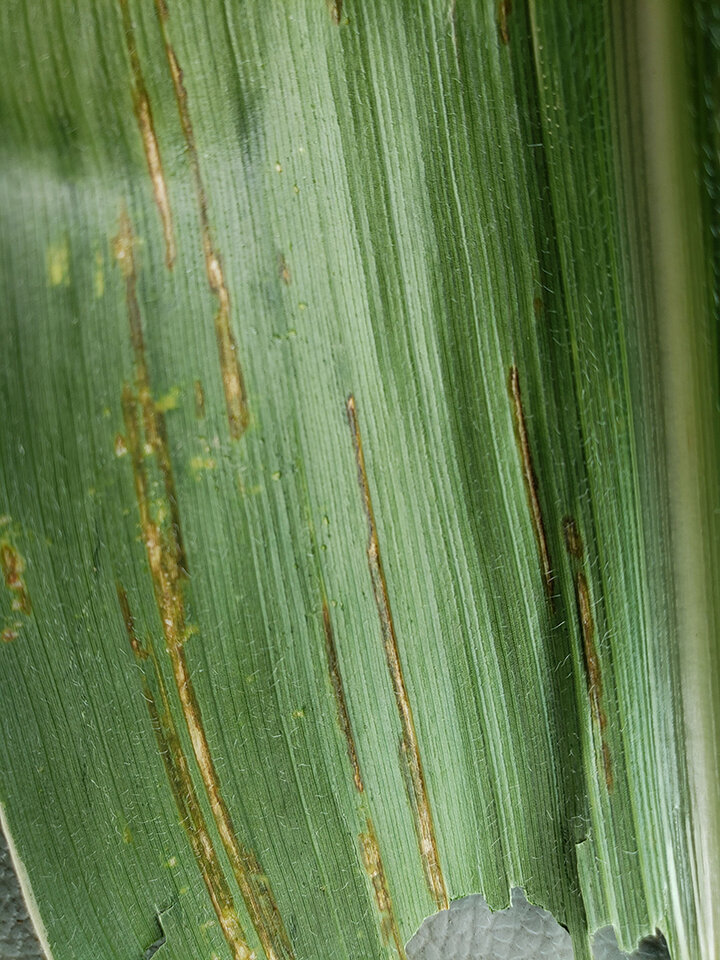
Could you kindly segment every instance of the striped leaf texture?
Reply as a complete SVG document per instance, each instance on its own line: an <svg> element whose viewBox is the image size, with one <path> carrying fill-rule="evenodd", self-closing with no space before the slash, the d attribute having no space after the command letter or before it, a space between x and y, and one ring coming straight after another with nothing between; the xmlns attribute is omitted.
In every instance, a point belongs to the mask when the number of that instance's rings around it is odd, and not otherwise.
<svg viewBox="0 0 720 960"><path fill-rule="evenodd" d="M673 960L720 958L716 897L720 886L720 590L720 434L717 313L720 6L668 0L9 0L0 7L0 630L0 811L33 923L48 960L399 960L424 919L472 893L497 912L518 887L578 960L588 960L596 931L610 927L611 950L631 956L641 942L666 943Z"/></svg>

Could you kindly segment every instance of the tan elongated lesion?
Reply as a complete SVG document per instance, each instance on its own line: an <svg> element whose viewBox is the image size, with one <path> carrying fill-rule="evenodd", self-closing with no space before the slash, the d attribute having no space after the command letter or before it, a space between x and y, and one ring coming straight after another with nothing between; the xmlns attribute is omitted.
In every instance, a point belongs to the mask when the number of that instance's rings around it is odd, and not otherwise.
<svg viewBox="0 0 720 960"><path fill-rule="evenodd" d="M497 17L498 31L501 42L506 45L510 42L509 25L509 18L512 11L512 0L499 0L497 11Z"/></svg>
<svg viewBox="0 0 720 960"><path fill-rule="evenodd" d="M548 600L552 603L555 591L554 578L543 516L538 491L538 482L534 467L523 403L518 368L513 365L510 369L508 382L516 437L533 530L540 559L541 571Z"/></svg>
<svg viewBox="0 0 720 960"><path fill-rule="evenodd" d="M322 569L318 563L317 574L321 603L321 609L327 671L335 703L337 720L344 742L357 801L358 814L365 827L358 836L360 857L371 889L383 941L387 947L392 940L399 960L406 960L405 950L400 933L386 876L379 844L370 812L370 801L366 791L346 697L344 681ZM314 528L308 503L307 518L313 557L318 554Z"/></svg>
<svg viewBox="0 0 720 960"><path fill-rule="evenodd" d="M172 269L176 258L176 246L172 214L162 160L154 123L151 105L144 79L136 42L134 27L127 0L118 0L121 12L126 46L128 53L132 75L132 90L133 106L151 180L154 197L161 218L165 247L165 258L168 269Z"/></svg>
<svg viewBox="0 0 720 960"><path fill-rule="evenodd" d="M433 820L418 743L412 709L405 683L382 560L365 461L355 399L351 394L346 402L346 408L356 462L357 476L368 532L366 554L389 674L391 679L402 730L402 755L406 766L412 797L412 805L419 849L429 889L439 910L448 909L449 903L445 881L439 858Z"/></svg>
<svg viewBox="0 0 720 960"><path fill-rule="evenodd" d="M576 607L583 648L583 656L588 694L593 724L600 747L602 774L609 792L613 791L614 781L612 759L609 744L607 740L607 717L603 703L603 680L601 664L595 640L595 623L590 589L584 566L584 544L575 518L569 516L564 518L563 527L566 548L573 566Z"/></svg>
<svg viewBox="0 0 720 960"><path fill-rule="evenodd" d="M200 163L182 70L169 37L169 10L165 0L155 0L155 7L163 39L166 57L173 86L182 131L196 195L201 233L205 270L209 286L216 298L218 306L214 321L216 340L230 433L232 439L238 439L248 426L249 418L246 390L235 339L231 324L231 302L220 254L214 242L208 207L208 199Z"/></svg>
<svg viewBox="0 0 720 960"><path fill-rule="evenodd" d="M405 960L406 955L402 939L399 930L388 886L383 863L377 838L372 820L368 817L366 823L366 830L361 834L360 839L364 866L373 888L384 944L392 942L400 960Z"/></svg>
<svg viewBox="0 0 720 960"><path fill-rule="evenodd" d="M342 12L343 0L326 0L328 11L332 20L335 25L340 25L342 17Z"/></svg>
<svg viewBox="0 0 720 960"><path fill-rule="evenodd" d="M140 524L166 651L170 661L177 694L190 738L196 764L201 775L216 826L250 917L269 960L291 960L293 953L280 913L266 877L254 854L240 843L220 788L219 780L204 728L201 711L185 652L185 643L196 630L187 622L184 595L188 572L164 414L153 398L137 291L135 240L127 213L123 212L114 245L115 256L124 276L127 311L134 357L135 386L125 385L122 402L125 430L124 443L131 460Z"/></svg>
<svg viewBox="0 0 720 960"><path fill-rule="evenodd" d="M201 874L220 925L234 960L254 960L254 953L249 947L211 837L203 813L177 729L173 720L167 691L157 658L151 645L144 646L137 636L134 620L124 588L117 583L117 595L130 645L138 663L142 668L142 689L155 737L178 813L179 821L184 828L198 868ZM148 662L152 669L152 685L145 672Z"/></svg>
<svg viewBox="0 0 720 960"><path fill-rule="evenodd" d="M324 586L321 582L323 625L328 672L335 700L338 722L343 735L352 772L354 787L360 799L360 810L365 819L365 830L360 834L359 839L362 862L372 888L384 944L388 944L392 941L400 960L405 960L405 950L399 930L378 841L372 819L368 811L363 778L346 700L343 680L329 607Z"/></svg>

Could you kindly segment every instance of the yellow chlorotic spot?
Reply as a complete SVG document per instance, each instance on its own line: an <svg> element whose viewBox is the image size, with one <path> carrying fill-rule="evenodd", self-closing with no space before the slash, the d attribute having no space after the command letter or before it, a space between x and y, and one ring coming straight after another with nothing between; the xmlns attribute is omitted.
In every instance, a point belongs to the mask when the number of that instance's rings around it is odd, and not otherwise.
<svg viewBox="0 0 720 960"><path fill-rule="evenodd" d="M189 887L187 886L182 886L177 892L181 895L186 895L189 891Z"/></svg>
<svg viewBox="0 0 720 960"><path fill-rule="evenodd" d="M210 457L205 457L197 456L190 459L190 467L193 472L196 473L207 470L212 470L216 468L216 462L214 458Z"/></svg>
<svg viewBox="0 0 720 960"><path fill-rule="evenodd" d="M293 712L292 716L295 718L304 718L305 714L303 709L298 709L294 711Z"/></svg>
<svg viewBox="0 0 720 960"><path fill-rule="evenodd" d="M169 392L159 399L155 404L156 408L159 412L167 412L177 408L180 394L180 388L176 386L172 388Z"/></svg>
<svg viewBox="0 0 720 960"><path fill-rule="evenodd" d="M171 856L166 862L166 866L170 868L174 868L177 864L177 859L175 856Z"/></svg>
<svg viewBox="0 0 720 960"><path fill-rule="evenodd" d="M69 249L67 240L65 238L62 242L49 245L47 252L47 268L51 286L68 285L70 281L69 262Z"/></svg>
<svg viewBox="0 0 720 960"><path fill-rule="evenodd" d="M126 825L123 831L122 837L125 844L130 844L133 842L133 837L130 828Z"/></svg>
<svg viewBox="0 0 720 960"><path fill-rule="evenodd" d="M276 172L281 173L282 171L282 167L280 163L281 162L276 162L275 167Z"/></svg>

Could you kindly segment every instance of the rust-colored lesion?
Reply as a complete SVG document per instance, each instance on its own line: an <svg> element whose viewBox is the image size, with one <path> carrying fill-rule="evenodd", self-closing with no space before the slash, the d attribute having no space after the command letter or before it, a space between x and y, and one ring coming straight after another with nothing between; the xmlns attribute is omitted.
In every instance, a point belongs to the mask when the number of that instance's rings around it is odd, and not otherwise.
<svg viewBox="0 0 720 960"><path fill-rule="evenodd" d="M11 594L11 610L15 613L20 613L28 617L32 611L32 604L24 577L25 563L23 558L15 546L8 540L1 540L0 545L0 566L2 570L5 586Z"/></svg>
<svg viewBox="0 0 720 960"><path fill-rule="evenodd" d="M0 631L0 640L4 643L10 643L17 639L22 628L23 618L29 616L32 612L32 605L30 595L24 578L25 560L10 539L4 538L0 542L0 566L5 586L10 596L10 606L11 616Z"/></svg>
<svg viewBox="0 0 720 960"><path fill-rule="evenodd" d="M379 619L387 666L391 679L402 730L403 753L412 790L413 810L419 849L429 889L439 910L447 909L449 905L447 890L439 858L433 820L420 754L412 710L405 683L380 550L355 401L352 395L347 400L346 407L356 461L357 476L368 532L366 553L376 607Z"/></svg>
<svg viewBox="0 0 720 960"><path fill-rule="evenodd" d="M353 776L353 783L359 798L361 812L365 818L365 831L360 834L359 839L363 865L372 887L384 943L388 945L392 939L400 960L406 960L405 950L400 934L386 877L380 849L372 819L368 812L363 779L346 701L344 686L327 597L322 584L322 613L328 671L335 700L338 722L344 738Z"/></svg>
<svg viewBox="0 0 720 960"><path fill-rule="evenodd" d="M133 81L132 88L132 96L134 112L141 137L156 204L161 218L165 247L165 257L167 268L172 270L176 257L176 246L172 214L159 146L154 124L152 109L146 86L138 53L134 27L127 0L118 0L122 16L123 28Z"/></svg>
<svg viewBox="0 0 720 960"><path fill-rule="evenodd" d="M542 576L546 594L551 605L554 601L555 587L554 578L543 516L539 498L537 477L535 472L524 410L518 369L514 364L510 369L508 383L513 415L513 419L532 525L539 555Z"/></svg>
<svg viewBox="0 0 720 960"><path fill-rule="evenodd" d="M119 233L114 242L115 255L125 279L127 310L134 356L135 388L125 384L122 399L126 445L131 461L141 529L166 651L169 657L178 697L215 823L252 922L269 960L291 960L293 952L273 895L254 854L240 843L220 789L219 780L204 728L199 704L185 654L185 643L195 629L187 622L184 594L188 573L164 415L153 399L143 336L141 313L137 296L137 273L134 253L135 241L127 213L123 211Z"/></svg>
<svg viewBox="0 0 720 960"><path fill-rule="evenodd" d="M231 324L231 304L220 253L214 243L208 208L208 200L200 163L182 70L170 40L169 31L169 10L165 0L155 0L155 7L161 31L184 139L197 199L206 276L211 290L217 299L218 307L214 322L218 354L231 439L239 439L247 427L249 422L246 390L235 339Z"/></svg>
<svg viewBox="0 0 720 960"><path fill-rule="evenodd" d="M512 0L501 0L498 4L498 13L497 17L498 31L501 41L505 46L510 42L509 26L509 18L512 11Z"/></svg>
<svg viewBox="0 0 720 960"><path fill-rule="evenodd" d="M584 545L576 520L568 515L563 521L563 529L567 551L573 563L576 605L583 648L583 656L588 694L593 724L599 740L602 759L602 772L608 791L612 792L614 785L614 778L611 754L606 734L607 726L607 717L603 704L603 681L601 663L595 640L595 624L590 589L584 569Z"/></svg>
<svg viewBox="0 0 720 960"><path fill-rule="evenodd" d="M149 713L154 734L178 812L178 819L186 832L195 860L204 882L224 936L234 960L253 960L254 956L248 944L199 801L177 728L172 717L168 695L160 666L152 646L143 646L138 638L126 591L118 582L117 595L129 643L137 661L143 668L142 679L143 698ZM148 660L152 665L153 687L149 681L144 668ZM152 687L159 692L159 704Z"/></svg>

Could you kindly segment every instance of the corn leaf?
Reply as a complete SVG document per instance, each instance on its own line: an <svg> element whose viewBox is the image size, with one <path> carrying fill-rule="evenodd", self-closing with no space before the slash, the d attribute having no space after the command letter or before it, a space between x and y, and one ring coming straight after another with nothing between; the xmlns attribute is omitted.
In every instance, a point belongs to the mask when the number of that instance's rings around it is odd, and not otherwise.
<svg viewBox="0 0 720 960"><path fill-rule="evenodd" d="M480 893L492 911L507 908L514 887L568 929L576 958L588 958L595 933L609 925L626 955L659 929L674 960L720 957L720 932L713 901L720 886L720 594L717 252L719 9L715 2L356 0L210 0L8 0L0 10L1 224L0 628L0 808L31 915L49 960L219 958L285 960L399 957L423 920L463 896Z"/></svg>

